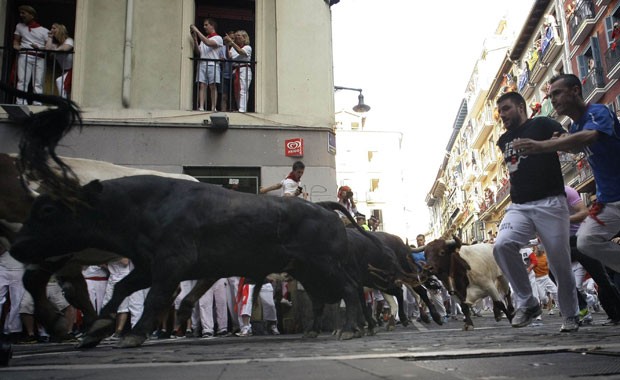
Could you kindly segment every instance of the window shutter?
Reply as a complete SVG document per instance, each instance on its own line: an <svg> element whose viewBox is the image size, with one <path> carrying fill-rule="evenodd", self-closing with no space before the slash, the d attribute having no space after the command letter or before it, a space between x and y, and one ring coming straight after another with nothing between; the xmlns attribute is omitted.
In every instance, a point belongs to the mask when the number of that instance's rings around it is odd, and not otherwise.
<svg viewBox="0 0 620 380"><path fill-rule="evenodd" d="M613 29L614 18L610 16L605 18L605 24L606 34L608 46L614 41L611 37L611 36Z"/></svg>
<svg viewBox="0 0 620 380"><path fill-rule="evenodd" d="M579 77L582 79L588 74L587 61L587 57L583 55L579 55L578 57L577 55L577 60L579 73Z"/></svg>

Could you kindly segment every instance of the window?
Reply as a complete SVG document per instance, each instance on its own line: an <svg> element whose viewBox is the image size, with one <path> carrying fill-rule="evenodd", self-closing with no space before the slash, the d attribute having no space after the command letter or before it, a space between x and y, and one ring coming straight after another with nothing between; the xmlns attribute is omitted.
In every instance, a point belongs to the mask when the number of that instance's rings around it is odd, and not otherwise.
<svg viewBox="0 0 620 380"><path fill-rule="evenodd" d="M16 25L21 22L19 17L18 6L25 4L32 6L37 12L37 20L41 26L51 30L52 23L64 24L70 37L75 38L75 28L76 0L33 0L28 2L6 1L2 3L7 5L1 10L6 14L2 18L5 23L5 37L0 47L2 57L0 81L16 86L17 78L16 68L14 63L16 59L15 51L12 47L13 43L13 37ZM45 94L60 94L55 82L55 78L59 77L64 73L56 59L47 58L42 83L42 92ZM3 92L0 96L0 103L12 103L16 100ZM32 90L32 82L25 90ZM79 41L74 42L79 46Z"/></svg>
<svg viewBox="0 0 620 380"><path fill-rule="evenodd" d="M379 184L380 180L377 178L373 178L372 180L371 178L370 191L373 192L378 191L379 189Z"/></svg>
<svg viewBox="0 0 620 380"><path fill-rule="evenodd" d="M226 0L195 0L196 16L195 24L204 34L203 21L207 18L213 18L217 23L216 33L223 37L227 32L243 30L247 32L252 50L252 55L249 68L243 68L239 71L241 75L249 69L251 70L252 79L247 73L244 79L250 82L247 101L247 112L255 112L255 101L254 90L256 80L255 76L256 72L254 63L258 60L256 56L257 52L255 26L255 1L243 0L233 2ZM239 109L235 94L235 77L233 72L230 79L220 78L220 84L218 88L218 100L216 106L219 111L222 107L221 100L223 92L228 91L225 107L226 110L235 110ZM194 108L198 108L199 90L198 84L194 84ZM194 72L195 78L201 61L200 56L194 53ZM206 93L205 109L211 109L210 92L207 88Z"/></svg>
<svg viewBox="0 0 620 380"><path fill-rule="evenodd" d="M192 176L202 182L218 185L232 190L254 194L258 194L260 179L260 168L256 167L184 167L184 173Z"/></svg>

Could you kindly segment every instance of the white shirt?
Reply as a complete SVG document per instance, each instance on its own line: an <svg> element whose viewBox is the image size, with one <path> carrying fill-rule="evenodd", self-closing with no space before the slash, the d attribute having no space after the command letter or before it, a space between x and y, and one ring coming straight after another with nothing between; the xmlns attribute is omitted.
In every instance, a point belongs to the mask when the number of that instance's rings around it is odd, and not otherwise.
<svg viewBox="0 0 620 380"><path fill-rule="evenodd" d="M15 30L14 34L21 37L21 41L20 46L25 49L33 49L33 43L38 46L39 49L44 49L46 41L48 36L49 30L44 27L30 28L26 25L22 23L18 23Z"/></svg>
<svg viewBox="0 0 620 380"><path fill-rule="evenodd" d="M63 71L67 70L72 68L73 58L73 53L71 53L72 50L56 54L56 59L59 65ZM67 38L63 44L64 45L68 45L74 48L74 40L71 38ZM54 45L54 49L58 49L59 46Z"/></svg>
<svg viewBox="0 0 620 380"><path fill-rule="evenodd" d="M300 185L300 182L297 182L289 178L285 178L281 183L282 183L282 191L281 196L290 195L295 196L297 190Z"/></svg>

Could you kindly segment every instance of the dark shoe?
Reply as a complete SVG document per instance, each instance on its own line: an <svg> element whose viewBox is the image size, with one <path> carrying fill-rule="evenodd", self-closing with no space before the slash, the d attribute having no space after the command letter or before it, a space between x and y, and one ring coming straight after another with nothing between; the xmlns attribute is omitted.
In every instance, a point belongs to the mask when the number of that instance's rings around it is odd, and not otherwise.
<svg viewBox="0 0 620 380"><path fill-rule="evenodd" d="M19 344L31 344L38 343L38 342L37 338L33 335L30 335L25 338L22 339L17 342Z"/></svg>
<svg viewBox="0 0 620 380"><path fill-rule="evenodd" d="M540 306L541 305L537 305L533 307L525 308L525 307L517 309L512 321L512 327L518 328L527 326L531 323L533 319L534 319L542 314L542 310Z"/></svg>
<svg viewBox="0 0 620 380"><path fill-rule="evenodd" d="M611 318L606 321L607 322L602 323L602 326L616 326L620 324L620 319L611 319Z"/></svg>
<svg viewBox="0 0 620 380"><path fill-rule="evenodd" d="M229 334L227 330L220 330L214 335L217 337L221 337L228 336Z"/></svg>
<svg viewBox="0 0 620 380"><path fill-rule="evenodd" d="M157 335L157 339L169 339L171 338L171 334L165 330L160 330Z"/></svg>

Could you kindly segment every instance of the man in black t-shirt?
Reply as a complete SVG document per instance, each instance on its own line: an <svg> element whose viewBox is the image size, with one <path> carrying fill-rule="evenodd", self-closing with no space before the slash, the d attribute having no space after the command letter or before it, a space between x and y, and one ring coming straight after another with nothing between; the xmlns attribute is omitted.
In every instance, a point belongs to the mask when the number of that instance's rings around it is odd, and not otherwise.
<svg viewBox="0 0 620 380"><path fill-rule="evenodd" d="M501 96L497 102L499 114L507 131L498 139L498 145L502 151L509 173L511 185L510 192L512 203L508 208L500 226L494 247L494 257L514 290L517 311L512 321L513 327L524 327L542 313L539 303L533 294L526 269L523 265L519 249L527 244L532 237L538 235L547 250L549 265L557 281L560 309L565 319L561 328L562 332L578 331L578 305L574 278L571 266L569 238L569 213L559 159L556 152L525 155L513 147L513 142L522 138L537 140L545 140L566 132L558 122L546 117L528 119L526 102L519 93L510 92Z"/></svg>

